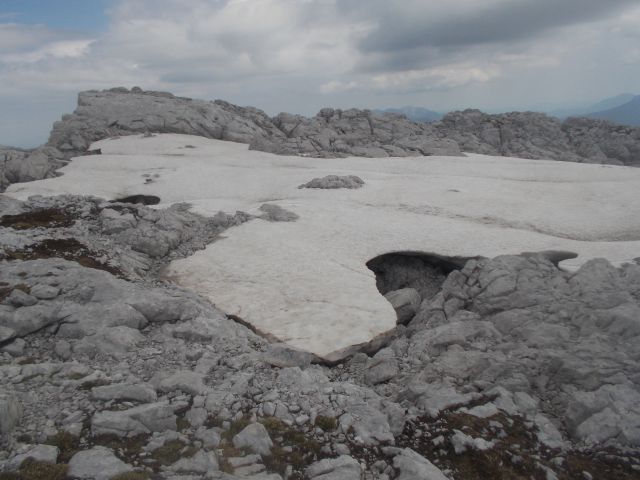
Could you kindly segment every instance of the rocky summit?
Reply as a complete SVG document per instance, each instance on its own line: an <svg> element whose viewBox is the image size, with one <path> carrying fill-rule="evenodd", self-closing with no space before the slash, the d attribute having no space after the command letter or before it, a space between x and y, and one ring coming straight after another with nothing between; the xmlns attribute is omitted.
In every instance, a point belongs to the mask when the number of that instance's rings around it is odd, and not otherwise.
<svg viewBox="0 0 640 480"><path fill-rule="evenodd" d="M618 165L580 165L495 157L499 155L633 165L632 131L598 122L582 124L583 139L572 129L583 121L537 117L535 130L528 124L531 114L486 117L473 111L449 115L440 124L418 125L398 116L326 109L313 119L284 115L272 119L256 109L179 98L164 93L117 89L81 94L78 110L55 125L48 145L32 152L3 148L3 186L11 184L0 200L0 480L78 479L95 480L300 480L637 479L640 475L640 239L633 215L638 170ZM383 329L351 342L356 301L361 312L383 311L393 316ZM314 337L348 342L338 357L324 356L295 344L314 327ZM315 320L295 335L292 326L278 332L271 326L307 322L312 312ZM589 198L575 197L576 183L590 186ZM627 152L607 147L618 141L627 145Z"/></svg>

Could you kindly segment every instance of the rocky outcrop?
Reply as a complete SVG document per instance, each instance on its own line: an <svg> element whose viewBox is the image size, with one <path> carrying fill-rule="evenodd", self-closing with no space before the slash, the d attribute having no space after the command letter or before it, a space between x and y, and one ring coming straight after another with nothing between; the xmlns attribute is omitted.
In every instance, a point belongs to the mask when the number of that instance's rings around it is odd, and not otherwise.
<svg viewBox="0 0 640 480"><path fill-rule="evenodd" d="M249 144L251 149L279 154L324 157L366 156L373 157L439 155L459 155L469 152L525 158L640 166L640 129L612 124L604 121L583 118L561 121L543 114L527 112L490 115L474 110L450 113L439 122L431 124L414 122L399 114L353 109L346 110L325 108L312 118L285 113L270 118L264 111L251 107L240 107L221 100L207 101L175 96L168 92L146 91L136 87L130 90L123 87L100 91L91 90L79 93L77 109L54 124L47 144L31 152L0 146L0 192L10 184L50 177L73 156L100 152L87 152L92 142L115 136L157 133L180 133Z"/></svg>
<svg viewBox="0 0 640 480"><path fill-rule="evenodd" d="M5 190L7 186L13 183L18 183L54 177L57 169L63 166L67 163L64 155L54 147L49 146L45 146L32 150L22 150L9 147L0 146L0 192Z"/></svg>
<svg viewBox="0 0 640 480"><path fill-rule="evenodd" d="M440 122L433 124L435 129L444 137L457 142L462 151L483 154L535 159L548 159L565 161L633 166L640 166L640 128L622 126L600 120L584 118L570 118L563 122L555 118L541 113L529 112L516 112L493 115L486 114L478 110L466 110L447 114Z"/></svg>
<svg viewBox="0 0 640 480"><path fill-rule="evenodd" d="M396 156L442 154L460 154L456 144L439 138L429 126L414 123L401 116L389 114L376 114L366 110L323 110L314 118L283 114L271 119L263 111L250 107L239 107L223 101L205 101L173 96L169 93L117 88L103 91L90 91L79 93L77 110L54 124L48 144L57 148L68 157L84 153L92 142L113 136L150 132L188 134L249 144L253 149L281 154L335 157L352 155L361 156Z"/></svg>
<svg viewBox="0 0 640 480"><path fill-rule="evenodd" d="M373 157L439 155L461 155L458 145L454 142L442 137L428 124L415 123L400 115L385 113L375 113L368 110L349 109L345 110L324 108L313 118L283 113L273 118L273 123L284 136L265 136L254 139L249 148L280 154L325 157L358 156Z"/></svg>
<svg viewBox="0 0 640 480"><path fill-rule="evenodd" d="M307 188L324 189L339 189L343 188L350 189L357 189L362 187L365 182L357 176L353 175L342 176L334 175L329 175L321 178L315 178L308 182L299 186L299 189Z"/></svg>

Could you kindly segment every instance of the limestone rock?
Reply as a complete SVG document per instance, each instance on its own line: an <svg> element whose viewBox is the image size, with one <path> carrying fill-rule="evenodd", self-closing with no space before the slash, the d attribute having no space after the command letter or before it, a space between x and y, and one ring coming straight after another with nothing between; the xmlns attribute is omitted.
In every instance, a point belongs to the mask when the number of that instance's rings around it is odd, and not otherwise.
<svg viewBox="0 0 640 480"><path fill-rule="evenodd" d="M313 355L307 352L295 349L285 344L275 343L277 344L270 344L263 355L263 361L273 366L282 368L287 367L297 367L304 368L309 366L313 359Z"/></svg>
<svg viewBox="0 0 640 480"><path fill-rule="evenodd" d="M339 189L343 188L348 189L355 189L360 188L364 185L364 181L357 176L353 175L343 176L333 175L329 175L321 178L315 178L308 182L299 186L300 189L306 188L319 189Z"/></svg>
<svg viewBox="0 0 640 480"><path fill-rule="evenodd" d="M19 423L22 415L22 408L18 400L14 395L7 393L0 393L0 434L3 435L11 432L15 426Z"/></svg>
<svg viewBox="0 0 640 480"><path fill-rule="evenodd" d="M96 446L89 450L78 452L70 459L68 475L73 478L85 480L109 480L117 475L133 471L133 467L125 463L116 457L110 449L100 446Z"/></svg>
<svg viewBox="0 0 640 480"><path fill-rule="evenodd" d="M25 460L30 459L37 462L51 464L56 464L59 453L59 449L55 446L49 445L36 445L31 447L25 452L14 457L4 465L5 469L11 471L18 470L20 466Z"/></svg>
<svg viewBox="0 0 640 480"><path fill-rule="evenodd" d="M169 392L179 390L192 395L199 395L205 393L206 389L204 382L204 375L191 371L178 371L167 375L161 375L160 377L152 379L152 383L162 392Z"/></svg>
<svg viewBox="0 0 640 480"><path fill-rule="evenodd" d="M91 423L92 435L113 434L121 437L140 434L140 433L163 432L167 430L176 430L176 418L171 407L166 402L158 402L143 405L120 411L104 411L96 413L93 417Z"/></svg>
<svg viewBox="0 0 640 480"><path fill-rule="evenodd" d="M170 471L183 474L197 474L201 475L208 472L217 471L219 467L217 459L213 452L207 452L200 450L189 458L182 458L175 463L168 467Z"/></svg>
<svg viewBox="0 0 640 480"><path fill-rule="evenodd" d="M555 118L540 113L528 112L516 112L493 115L486 114L477 110L448 113L441 121L434 124L434 128L443 135L459 144L462 151L494 155L512 156L522 158L543 159L620 165L639 166L640 162L638 139L640 139L640 128L620 126L600 120L584 118L570 118L562 122Z"/></svg>
<svg viewBox="0 0 640 480"><path fill-rule="evenodd" d="M416 479L427 480L450 480L438 468L425 458L408 448L404 448L399 455L395 456L393 462L394 466L399 472L398 480L412 480Z"/></svg>
<svg viewBox="0 0 640 480"><path fill-rule="evenodd" d="M360 480L362 477L362 470L360 464L352 457L347 455L343 455L337 458L320 460L306 468L305 472L308 477L313 480Z"/></svg>
<svg viewBox="0 0 640 480"><path fill-rule="evenodd" d="M396 312L398 319L398 323L405 324L413 318L419 309L422 300L418 291L412 288L406 288L398 290L390 291L383 296L390 302Z"/></svg>
<svg viewBox="0 0 640 480"><path fill-rule="evenodd" d="M233 437L233 443L236 448L246 447L259 454L264 455L269 455L273 446L273 443L265 427L260 423L253 423L243 429L243 430Z"/></svg>
<svg viewBox="0 0 640 480"><path fill-rule="evenodd" d="M123 400L136 401L142 403L150 403L156 401L157 397L156 391L149 385L143 384L133 385L119 384L94 387L91 391L91 397L97 400L105 401L114 400Z"/></svg>

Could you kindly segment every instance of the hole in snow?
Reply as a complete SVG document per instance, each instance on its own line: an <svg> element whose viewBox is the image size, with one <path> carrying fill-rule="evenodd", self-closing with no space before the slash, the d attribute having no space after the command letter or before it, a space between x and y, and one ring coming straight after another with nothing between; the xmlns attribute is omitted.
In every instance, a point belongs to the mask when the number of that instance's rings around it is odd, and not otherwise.
<svg viewBox="0 0 640 480"><path fill-rule="evenodd" d="M160 197L155 196L151 195L143 195L133 195L113 200L112 202L125 203L135 204L150 205L155 205L159 204L161 200Z"/></svg>

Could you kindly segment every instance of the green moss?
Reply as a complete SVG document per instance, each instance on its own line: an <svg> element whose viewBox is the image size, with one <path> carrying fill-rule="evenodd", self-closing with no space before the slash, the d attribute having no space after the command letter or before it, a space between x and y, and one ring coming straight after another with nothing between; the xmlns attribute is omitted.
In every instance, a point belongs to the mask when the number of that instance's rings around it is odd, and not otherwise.
<svg viewBox="0 0 640 480"><path fill-rule="evenodd" d="M62 464L53 465L51 464L38 462L28 459L21 464L19 471L19 476L14 478L21 480L64 480L68 469L68 465Z"/></svg>
<svg viewBox="0 0 640 480"><path fill-rule="evenodd" d="M63 463L65 463L69 461L73 455L79 451L79 445L80 441L79 437L75 436L68 432L60 431L47 439L45 443L51 445L56 446L59 450L58 460Z"/></svg>
<svg viewBox="0 0 640 480"><path fill-rule="evenodd" d="M241 432L245 428L251 423L249 416L245 416L241 418L232 422L231 422L230 426L227 430L222 433L221 437L231 442L234 436Z"/></svg>
<svg viewBox="0 0 640 480"><path fill-rule="evenodd" d="M13 472L0 472L0 480L22 480L22 478L19 473Z"/></svg>
<svg viewBox="0 0 640 480"><path fill-rule="evenodd" d="M140 434L133 437L119 437L113 434L109 434L107 435L101 435L94 438L94 443L111 449L119 458L127 463L130 463L137 458L148 441L150 435Z"/></svg>
<svg viewBox="0 0 640 480"><path fill-rule="evenodd" d="M150 474L146 472L129 472L121 474L120 474L112 478L111 480L147 480L150 478Z"/></svg>
<svg viewBox="0 0 640 480"><path fill-rule="evenodd" d="M207 428L212 428L216 427L221 428L223 424L223 422L221 418L216 415L209 415L203 425Z"/></svg>
<svg viewBox="0 0 640 480"><path fill-rule="evenodd" d="M180 433L181 432L187 429L191 426L190 422L183 416L178 416L176 421L177 425L177 429Z"/></svg>
<svg viewBox="0 0 640 480"><path fill-rule="evenodd" d="M320 415L316 417L315 426L322 429L323 431L328 432L336 430L338 425L338 421L335 417L325 416Z"/></svg>
<svg viewBox="0 0 640 480"><path fill-rule="evenodd" d="M198 450L194 447L188 447L185 443L180 440L173 440L168 442L167 442L161 447L151 452L150 458L155 460L162 465L170 465L176 462L182 458L191 458Z"/></svg>
<svg viewBox="0 0 640 480"><path fill-rule="evenodd" d="M277 417L266 417L260 421L267 430L271 436L279 436L290 428L289 426Z"/></svg>

